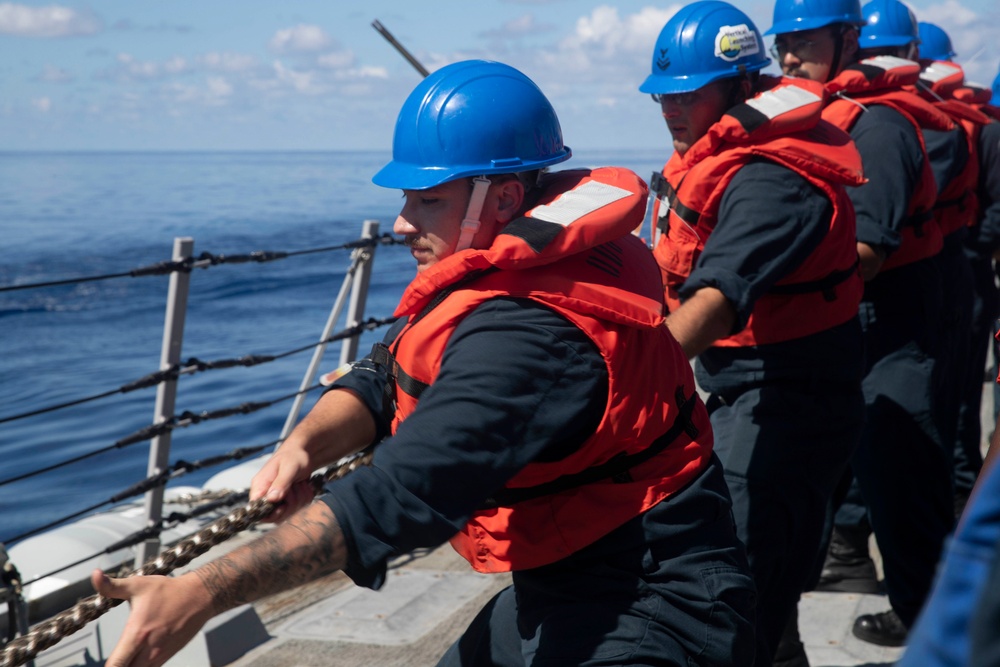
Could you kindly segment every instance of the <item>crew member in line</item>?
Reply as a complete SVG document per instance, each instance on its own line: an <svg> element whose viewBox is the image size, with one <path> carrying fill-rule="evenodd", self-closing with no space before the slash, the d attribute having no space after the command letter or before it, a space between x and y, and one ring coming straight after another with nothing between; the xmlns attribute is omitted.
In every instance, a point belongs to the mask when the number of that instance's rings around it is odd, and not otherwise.
<svg viewBox="0 0 1000 667"><path fill-rule="evenodd" d="M150 577L110 580L96 571L93 582L102 595L131 600L132 615L107 667L159 665L191 638L211 615L340 569L361 586L381 587L391 557L448 541L479 572L512 572L513 584L488 603L440 665L752 665L754 589L736 533L722 467L713 453L711 426L684 352L663 325L663 293L656 264L646 245L630 233L644 217L648 188L632 171L613 167L544 173L539 171L570 158L554 110L539 89L519 71L497 62L465 61L443 67L422 80L398 114L391 161L372 178L380 186L402 189L405 202L393 230L405 237L418 268L396 310L399 320L373 352L329 390L253 480L251 495L283 503L288 520L259 540L177 579ZM372 464L328 485L323 496L292 515L311 496L307 479L314 470L379 441Z"/></svg>
<svg viewBox="0 0 1000 667"><path fill-rule="evenodd" d="M745 13L725 2L710 0L686 5L662 29L653 52L651 73L639 89L653 96L672 138L674 153L651 184L657 195L653 216L660 233L654 252L665 280L668 327L689 358L697 357L696 377L705 391L716 443L733 499L739 535L745 544L758 593L756 665L770 665L818 551L828 501L858 442L863 411L861 388L863 342L857 311L864 283L859 273L853 209L845 187L863 184L860 156L847 133L820 118L826 95L822 84L762 75L759 71L770 62L760 33Z"/></svg>
<svg viewBox="0 0 1000 667"><path fill-rule="evenodd" d="M964 71L952 58L956 55L948 34L936 24L919 22L920 61L923 68L918 86L924 97L946 112L965 133L968 143L969 161L964 170L952 181L935 206L935 214L944 229L957 228L952 238L961 239L960 256L949 258L952 269L944 285L952 291L952 303L969 307L956 328L962 334L951 347L962 355L958 373L945 392L958 399L955 409L955 432L951 434L954 450L955 510L958 517L971 492L982 465L980 412L983 389L983 376L993 321L1000 315L992 258L1000 245L1000 129L998 109L989 105L991 91L965 82ZM946 235L945 251L949 250L949 239ZM967 282L956 279L966 273Z"/></svg>
<svg viewBox="0 0 1000 667"><path fill-rule="evenodd" d="M851 466L863 499L849 497L839 507L820 584L875 572L867 561L869 520L882 554L890 610L857 618L852 630L861 639L882 645L901 646L929 590L944 538L954 523L949 459L938 427L935 401L941 340L941 277L937 259L944 241L932 211L937 195L936 179L924 143L924 131L951 131L955 126L945 114L903 87L917 83L921 66L904 57L912 53L918 27L911 11L896 0L874 0L860 9L856 0L778 0L769 34L775 35L774 48L784 74L823 83L832 96L823 117L851 134L862 157L867 183L848 190L857 215L857 237L865 283L860 312L865 334L865 418L862 436Z"/></svg>
<svg viewBox="0 0 1000 667"><path fill-rule="evenodd" d="M952 458L953 484L962 489L954 492L953 506L957 517L982 464L980 455L962 450L957 440L960 413L970 373L971 332L975 302L975 287L971 265L964 249L969 230L978 219L977 190L979 179L978 143L981 129L990 119L968 105L953 98L953 92L964 84L964 72L960 66L950 61L953 54L947 35L937 25L919 22L917 54L922 70L915 91L950 117L956 126L952 132L925 132L928 153L935 171L939 192L933 211L943 236L943 248L938 257L942 278L944 308L942 312L942 365L937 400L942 441ZM981 393L984 362L974 374Z"/></svg>

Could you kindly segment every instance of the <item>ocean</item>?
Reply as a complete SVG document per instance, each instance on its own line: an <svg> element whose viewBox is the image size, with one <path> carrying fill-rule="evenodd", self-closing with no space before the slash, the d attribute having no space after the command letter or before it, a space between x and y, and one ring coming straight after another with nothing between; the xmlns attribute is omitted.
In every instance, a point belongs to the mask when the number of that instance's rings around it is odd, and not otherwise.
<svg viewBox="0 0 1000 667"><path fill-rule="evenodd" d="M360 238L363 220L379 220L381 233L389 232L401 202L401 193L374 186L369 179L390 157L382 152L113 152L39 153L0 152L0 288L120 273L170 259L175 237L193 237L195 254L240 255L258 251L295 252L338 245ZM159 369L168 276L115 278L0 293L0 543L107 499L147 476L149 441L143 441L12 483L6 480L105 448L153 422L156 388L141 389L26 418L6 418L108 392ZM318 341L350 262L350 250L332 250L263 263L226 264L193 270L181 358L206 361L283 353ZM177 413L213 411L287 396L297 391L313 353L309 350L268 364L211 371L182 377L178 383ZM173 430L170 461L195 461L277 439L293 401L285 400L259 411ZM414 271L413 260L403 246L378 247L365 317L388 317ZM663 164L664 149L579 152L556 169L614 164L631 168L646 179ZM179 478L170 485L199 486L221 468L209 468ZM327 349L321 372L335 368L341 350L338 342ZM364 334L358 351L363 354L384 330ZM313 391L303 406L307 410L319 394Z"/></svg>

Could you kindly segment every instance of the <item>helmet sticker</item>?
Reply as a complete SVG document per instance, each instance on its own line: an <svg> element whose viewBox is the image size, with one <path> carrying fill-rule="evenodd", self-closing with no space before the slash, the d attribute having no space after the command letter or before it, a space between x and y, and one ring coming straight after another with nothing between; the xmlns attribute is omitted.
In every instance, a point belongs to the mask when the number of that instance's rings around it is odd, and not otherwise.
<svg viewBox="0 0 1000 667"><path fill-rule="evenodd" d="M746 24L741 24L736 26L721 26L715 38L715 56L729 62L734 61L742 57L756 54L760 52L760 48L757 37L756 32Z"/></svg>
<svg viewBox="0 0 1000 667"><path fill-rule="evenodd" d="M670 67L671 62L668 56L667 57L668 49L666 48L660 48L659 51L659 55L656 59L656 65L660 70L665 70Z"/></svg>

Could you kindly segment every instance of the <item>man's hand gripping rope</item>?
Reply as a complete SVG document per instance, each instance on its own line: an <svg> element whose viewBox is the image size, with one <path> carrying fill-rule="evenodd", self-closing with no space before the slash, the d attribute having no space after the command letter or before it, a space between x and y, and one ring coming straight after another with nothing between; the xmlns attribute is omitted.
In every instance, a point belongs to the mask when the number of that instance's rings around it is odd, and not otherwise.
<svg viewBox="0 0 1000 667"><path fill-rule="evenodd" d="M25 664L36 656L120 604L129 597L127 579L112 580L98 570L91 576L95 589L108 595L97 594L84 599L71 608L38 625L27 634L12 641L0 649L0 667L15 667ZM270 517L281 506L263 496L233 511L130 573L128 577L165 575L187 564L216 545ZM372 454L370 449L336 467L332 467L325 473L312 476L310 480L314 496L320 492L324 484L342 477L360 466L370 464ZM178 637L181 645L192 637Z"/></svg>

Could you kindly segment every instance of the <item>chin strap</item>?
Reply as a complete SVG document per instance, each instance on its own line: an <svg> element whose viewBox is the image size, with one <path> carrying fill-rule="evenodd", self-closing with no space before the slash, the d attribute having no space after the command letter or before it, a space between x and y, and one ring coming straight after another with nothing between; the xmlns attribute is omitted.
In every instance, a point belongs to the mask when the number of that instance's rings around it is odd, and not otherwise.
<svg viewBox="0 0 1000 667"><path fill-rule="evenodd" d="M843 52L845 39L843 31L840 31L834 41L834 51L828 75L825 83L828 83L834 79L840 70L840 62Z"/></svg>
<svg viewBox="0 0 1000 667"><path fill-rule="evenodd" d="M460 237L455 248L455 252L470 248L474 237L479 229L482 210L491 181L484 176L478 176L473 179L473 187L465 217L462 222Z"/></svg>

